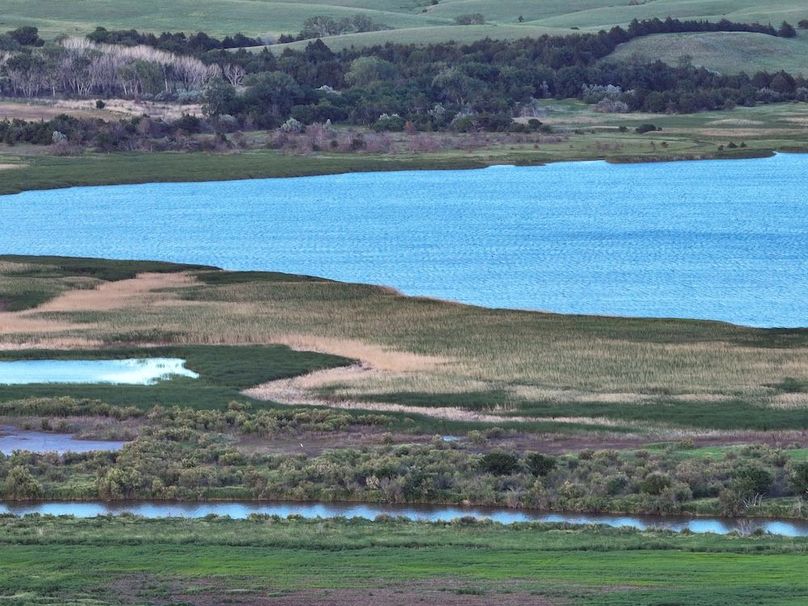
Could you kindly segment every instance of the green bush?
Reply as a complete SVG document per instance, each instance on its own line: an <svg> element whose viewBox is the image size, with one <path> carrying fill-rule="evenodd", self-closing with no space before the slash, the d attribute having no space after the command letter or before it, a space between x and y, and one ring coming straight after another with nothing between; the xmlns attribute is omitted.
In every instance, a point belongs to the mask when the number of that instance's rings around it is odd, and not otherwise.
<svg viewBox="0 0 808 606"><path fill-rule="evenodd" d="M519 466L519 460L515 455L502 452L492 452L484 455L480 462L480 466L483 471L497 475L509 475L515 472Z"/></svg>

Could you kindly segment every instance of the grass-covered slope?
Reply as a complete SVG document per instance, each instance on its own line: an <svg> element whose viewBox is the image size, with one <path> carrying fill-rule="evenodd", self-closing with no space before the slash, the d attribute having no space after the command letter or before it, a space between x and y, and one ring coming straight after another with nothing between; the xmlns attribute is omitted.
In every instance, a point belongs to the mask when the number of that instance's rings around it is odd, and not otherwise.
<svg viewBox="0 0 808 606"><path fill-rule="evenodd" d="M808 34L802 32L797 38L787 39L755 33L737 32L712 32L702 33L660 34L636 39L622 45L605 60L611 61L637 60L645 62L659 59L674 66L684 57L689 57L695 65L728 74L743 71L750 74L760 71L774 72L782 70L795 74L808 74Z"/></svg>
<svg viewBox="0 0 808 606"><path fill-rule="evenodd" d="M453 25L457 16L480 12L488 23L497 26L536 26L564 31L571 27L592 30L626 24L632 20L671 16L680 18L717 20L723 18L743 22L778 23L785 19L794 23L808 17L808 11L801 0L781 0L763 5L755 0L657 0L646 2L622 0L440 0L434 4L428 0L323 0L319 2L263 0L145 0L138 2L123 0L83 0L79 2L65 2L61 0L0 0L0 13L3 26L36 25L47 35L86 33L98 25L116 29L136 29L150 31L205 31L211 34L231 34L239 31L252 35L297 33L307 17L325 15L337 18L359 14L392 28L410 30L405 39L415 42L497 36L492 30ZM530 27L525 27L525 35L532 35Z"/></svg>

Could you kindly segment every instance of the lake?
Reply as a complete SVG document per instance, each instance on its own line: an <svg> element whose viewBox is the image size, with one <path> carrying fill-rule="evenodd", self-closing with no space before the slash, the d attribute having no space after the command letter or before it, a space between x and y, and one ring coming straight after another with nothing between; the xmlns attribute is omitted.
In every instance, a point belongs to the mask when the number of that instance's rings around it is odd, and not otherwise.
<svg viewBox="0 0 808 606"><path fill-rule="evenodd" d="M253 514L287 516L296 515L309 519L342 517L372 520L382 515L397 516L416 521L450 521L465 517L490 520L505 524L524 522L566 523L573 525L601 524L612 527L634 528L639 530L660 529L682 532L727 534L733 532L744 534L760 531L787 536L808 536L808 522L791 520L755 519L688 518L661 516L634 516L630 515L545 513L499 508L474 508L443 506L415 506L357 503L231 502L183 503L179 502L62 502L6 503L0 502L0 514L27 515L32 514L55 515L71 515L82 518L130 513L147 518L200 518L210 515L228 516L234 519L244 519Z"/></svg>
<svg viewBox="0 0 808 606"><path fill-rule="evenodd" d="M139 358L135 359L89 360L24 360L0 361L0 385L41 384L53 383L62 384L129 384L150 385L174 376L198 378L198 374L184 367L185 360L174 358Z"/></svg>
<svg viewBox="0 0 808 606"><path fill-rule="evenodd" d="M29 192L0 198L0 246L2 252L164 260L217 265L229 269L273 270L393 286L405 292L494 307L524 308L569 313L714 319L755 326L808 326L808 155L782 154L763 159L612 165L601 162L558 163L542 167L494 167L480 170L365 173L301 178L78 188Z"/></svg>

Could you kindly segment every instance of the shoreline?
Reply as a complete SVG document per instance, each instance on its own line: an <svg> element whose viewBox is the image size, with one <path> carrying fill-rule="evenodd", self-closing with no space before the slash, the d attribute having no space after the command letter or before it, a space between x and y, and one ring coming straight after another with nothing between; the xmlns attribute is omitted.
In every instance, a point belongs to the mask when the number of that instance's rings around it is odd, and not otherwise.
<svg viewBox="0 0 808 606"><path fill-rule="evenodd" d="M480 170L499 166L538 167L554 164L589 162L602 162L613 165L761 159L771 158L779 154L793 154L808 153L808 148L774 148L770 149L750 149L705 153L664 155L660 154L620 156L594 155L590 157L565 156L552 158L541 154L518 153L485 159L472 156L449 158L439 155L424 154L416 156L369 154L317 155L295 155L269 150L251 150L235 153L185 152L122 152L110 154L90 153L68 157L45 155L31 158L26 162L11 164L0 172L0 197L38 191L99 186L200 183L345 175L359 173L460 170ZM96 173L81 173L88 167L81 164L109 163L114 177ZM162 161L144 174L128 171L135 164L151 160ZM68 169L55 176L32 174L27 173L45 172L53 167ZM164 171L190 169L198 162L195 170L178 175ZM257 159L266 161L257 165L249 161ZM494 153L496 148L481 150Z"/></svg>

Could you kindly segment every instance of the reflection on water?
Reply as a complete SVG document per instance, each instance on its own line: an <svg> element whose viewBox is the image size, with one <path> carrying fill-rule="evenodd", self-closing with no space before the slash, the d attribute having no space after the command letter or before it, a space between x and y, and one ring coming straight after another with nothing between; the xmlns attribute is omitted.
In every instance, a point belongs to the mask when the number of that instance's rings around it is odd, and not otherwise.
<svg viewBox="0 0 808 606"><path fill-rule="evenodd" d="M84 440L76 439L74 435L24 430L9 426L0 426L0 454L11 455L14 451L19 450L37 453L54 453L63 454L67 452L82 453L96 451L119 451L126 442L121 441Z"/></svg>
<svg viewBox="0 0 808 606"><path fill-rule="evenodd" d="M574 525L601 525L633 528L641 530L661 529L679 532L686 530L696 533L726 534L732 532L747 534L757 531L792 537L808 536L808 522L770 519L749 519L735 520L712 518L677 518L658 516L638 516L599 514L552 514L504 509L413 506L353 503L235 502L181 503L157 502L110 503L95 502L50 502L42 503L0 504L0 513L19 515L33 514L70 515L83 518L113 514L130 513L149 518L200 518L209 515L229 516L234 519L243 519L253 514L285 516L295 515L307 518L332 518L337 517L373 519L383 515L403 517L415 521L449 521L465 517L490 520L505 524L524 522L564 523Z"/></svg>
<svg viewBox="0 0 808 606"><path fill-rule="evenodd" d="M94 360L28 360L0 361L0 385L39 384L47 383L70 384L95 384L99 383L114 384L134 384L149 385L172 376L181 376L198 379L198 374L184 367L185 360L174 358L143 358L141 359Z"/></svg>

